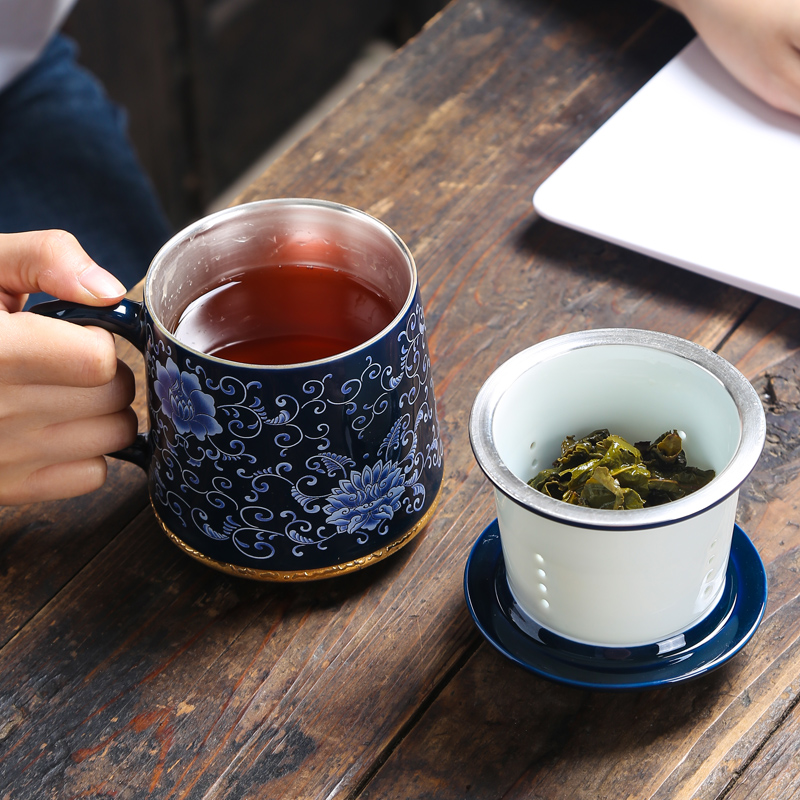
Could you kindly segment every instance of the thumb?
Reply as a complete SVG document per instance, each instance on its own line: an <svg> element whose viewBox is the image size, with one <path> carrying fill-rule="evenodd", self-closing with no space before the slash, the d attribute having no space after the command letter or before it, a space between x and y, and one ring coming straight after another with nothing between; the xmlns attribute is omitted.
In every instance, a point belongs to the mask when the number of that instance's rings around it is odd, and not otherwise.
<svg viewBox="0 0 800 800"><path fill-rule="evenodd" d="M98 265L87 255L74 236L64 231L51 230L8 234L0 234L0 309L15 311L23 307L26 293L42 291L64 300L93 305L107 305L124 296L125 287L112 275Z"/></svg>

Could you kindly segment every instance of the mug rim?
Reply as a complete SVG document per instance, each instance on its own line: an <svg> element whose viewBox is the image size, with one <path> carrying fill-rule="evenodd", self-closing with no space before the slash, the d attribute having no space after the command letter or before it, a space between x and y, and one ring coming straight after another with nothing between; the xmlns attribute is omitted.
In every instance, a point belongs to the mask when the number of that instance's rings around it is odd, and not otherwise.
<svg viewBox="0 0 800 800"><path fill-rule="evenodd" d="M671 334L632 328L602 328L564 334L538 343L514 355L498 367L482 385L472 406L469 423L470 442L477 462L495 489L531 512L575 527L605 530L628 530L653 528L672 524L704 512L723 501L739 488L755 466L763 448L766 432L766 420L758 394L747 378L724 358L701 345ZM572 505L535 491L505 465L496 446L493 429L494 417L500 400L516 379L533 367L571 351L601 345L623 345L655 349L684 359L709 372L721 382L736 406L740 423L740 439L728 465L707 486L681 499L650 508L629 509L622 513L606 509L596 509Z"/></svg>
<svg viewBox="0 0 800 800"><path fill-rule="evenodd" d="M383 338L406 314L414 301L418 286L418 274L416 264L410 249L398 234L383 221L359 209L337 202L313 198L288 197L267 199L238 204L202 217L174 234L157 252L151 261L146 274L143 292L143 304L152 322L165 337L185 350L210 361L239 368L257 370L266 368L277 370L289 370L338 362L371 346ZM226 359L203 352L184 343L171 332L156 314L150 301L154 273L159 264L181 243L202 233L221 221L245 215L266 207L288 207L292 206L321 208L355 217L379 231L394 244L407 263L411 278L407 296L402 306L389 323L369 339L352 348L321 359L287 364L255 364Z"/></svg>

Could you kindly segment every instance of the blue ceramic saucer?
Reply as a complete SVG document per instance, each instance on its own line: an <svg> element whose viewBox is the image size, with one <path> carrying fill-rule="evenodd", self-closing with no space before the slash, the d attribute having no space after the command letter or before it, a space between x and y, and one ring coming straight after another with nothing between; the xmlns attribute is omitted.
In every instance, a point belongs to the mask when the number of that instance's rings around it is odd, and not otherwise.
<svg viewBox="0 0 800 800"><path fill-rule="evenodd" d="M599 690L623 690L653 688L687 680L707 673L731 659L751 638L763 617L767 596L766 574L757 550L739 526L735 526L723 594L717 606L705 619L684 633L663 642L629 648L607 648L579 643L562 637L532 622L519 608L508 587L496 519L482 533L473 547L466 565L464 587L468 608L480 631L493 646L512 661L544 678L576 687Z"/></svg>

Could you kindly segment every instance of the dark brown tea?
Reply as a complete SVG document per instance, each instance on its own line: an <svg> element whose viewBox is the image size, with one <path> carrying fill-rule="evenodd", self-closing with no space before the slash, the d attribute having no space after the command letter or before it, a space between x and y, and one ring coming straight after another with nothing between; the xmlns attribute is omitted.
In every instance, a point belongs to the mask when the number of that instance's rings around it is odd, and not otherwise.
<svg viewBox="0 0 800 800"><path fill-rule="evenodd" d="M392 321L399 310L379 291L351 274L335 268L300 264L288 264L250 269L211 289L193 302L182 312L174 333L181 342L201 352L229 360L253 364L274 365L294 364L326 358L348 350L372 338Z"/></svg>

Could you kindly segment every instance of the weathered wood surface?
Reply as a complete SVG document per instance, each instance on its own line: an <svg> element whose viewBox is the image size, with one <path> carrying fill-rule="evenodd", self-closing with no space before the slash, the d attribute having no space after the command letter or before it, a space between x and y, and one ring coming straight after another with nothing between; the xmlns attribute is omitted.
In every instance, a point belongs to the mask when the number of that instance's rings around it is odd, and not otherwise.
<svg viewBox="0 0 800 800"><path fill-rule="evenodd" d="M375 77L253 185L240 200L284 195L325 197L363 208L382 218L408 242L418 261L446 451L443 501L425 533L390 560L355 575L303 586L264 586L217 574L187 559L164 538L145 504L141 478L128 464L113 468L109 488L78 501L0 512L4 635L0 658L0 798L596 798L783 797L798 783L795 704L800 696L800 541L798 432L800 313L536 219L529 198L537 185L690 38L678 17L649 2L457 0ZM684 685L634 694L590 693L546 683L503 659L480 638L467 613L461 585L468 548L494 515L492 495L472 456L465 426L477 388L499 362L533 342L570 330L605 326L646 327L681 335L718 350L741 368L760 390L768 413L769 439L763 460L743 490L739 520L760 550L769 572L770 598L766 620L746 649L721 670Z"/></svg>

